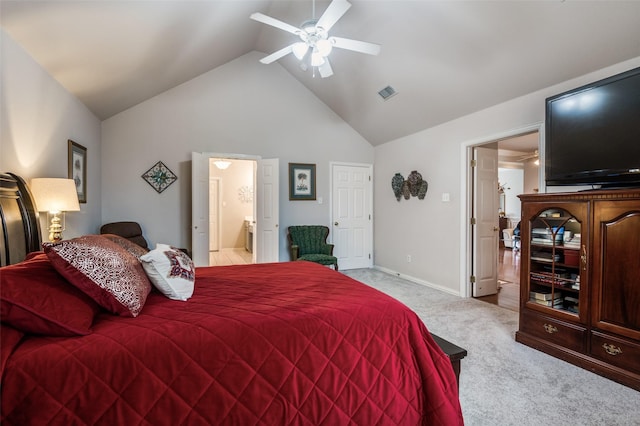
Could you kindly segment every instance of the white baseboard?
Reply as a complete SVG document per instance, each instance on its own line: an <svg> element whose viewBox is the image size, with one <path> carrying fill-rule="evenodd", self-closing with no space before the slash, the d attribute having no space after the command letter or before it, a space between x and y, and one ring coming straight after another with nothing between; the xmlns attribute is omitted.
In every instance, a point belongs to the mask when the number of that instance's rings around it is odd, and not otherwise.
<svg viewBox="0 0 640 426"><path fill-rule="evenodd" d="M459 297L463 297L460 293L453 290L449 288L438 285L415 277L403 274L393 270L383 267L374 264L373 269L374 269L399 277L417 284L421 285L441 291Z"/></svg>

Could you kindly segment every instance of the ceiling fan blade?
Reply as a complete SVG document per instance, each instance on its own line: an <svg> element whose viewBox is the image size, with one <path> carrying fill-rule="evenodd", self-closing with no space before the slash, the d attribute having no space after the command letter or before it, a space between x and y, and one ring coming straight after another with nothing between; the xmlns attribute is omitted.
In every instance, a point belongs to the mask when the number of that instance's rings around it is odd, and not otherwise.
<svg viewBox="0 0 640 426"><path fill-rule="evenodd" d="M254 13L250 15L250 18L257 21L280 29L297 35L300 31L300 29L291 25L271 17L265 15L261 13Z"/></svg>
<svg viewBox="0 0 640 426"><path fill-rule="evenodd" d="M328 58L325 58L324 63L320 66L318 68L319 73L322 78L331 77L329 76L333 75L333 71L329 61Z"/></svg>
<svg viewBox="0 0 640 426"><path fill-rule="evenodd" d="M349 2L345 0L333 0L323 14L319 19L316 25L318 27L322 27L327 33L333 25L342 17L351 6Z"/></svg>
<svg viewBox="0 0 640 426"><path fill-rule="evenodd" d="M286 55L292 52L292 49L293 45L290 45L273 53L261 59L260 62L264 64L269 64L276 61Z"/></svg>
<svg viewBox="0 0 640 426"><path fill-rule="evenodd" d="M373 55L378 55L380 51L381 46L377 44L355 40L338 37L330 37L329 39L334 47L350 50L362 53Z"/></svg>

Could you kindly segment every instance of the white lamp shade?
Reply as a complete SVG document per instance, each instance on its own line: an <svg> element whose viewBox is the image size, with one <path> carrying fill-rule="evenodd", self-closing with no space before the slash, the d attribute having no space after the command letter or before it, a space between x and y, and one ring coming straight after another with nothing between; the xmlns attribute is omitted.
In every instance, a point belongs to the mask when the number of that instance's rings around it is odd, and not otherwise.
<svg viewBox="0 0 640 426"><path fill-rule="evenodd" d="M36 178L31 180L30 188L34 198L38 211L56 212L71 211L79 211L80 209L75 183L73 179L53 178Z"/></svg>

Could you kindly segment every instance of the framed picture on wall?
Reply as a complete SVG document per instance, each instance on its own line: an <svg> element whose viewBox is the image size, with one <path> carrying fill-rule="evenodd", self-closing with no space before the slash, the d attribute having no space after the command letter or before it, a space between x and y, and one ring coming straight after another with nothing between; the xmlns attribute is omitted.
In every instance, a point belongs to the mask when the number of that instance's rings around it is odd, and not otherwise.
<svg viewBox="0 0 640 426"><path fill-rule="evenodd" d="M71 140L68 140L68 178L74 180L78 197L79 203L87 203L87 149L81 145Z"/></svg>
<svg viewBox="0 0 640 426"><path fill-rule="evenodd" d="M316 200L316 164L289 163L289 200Z"/></svg>

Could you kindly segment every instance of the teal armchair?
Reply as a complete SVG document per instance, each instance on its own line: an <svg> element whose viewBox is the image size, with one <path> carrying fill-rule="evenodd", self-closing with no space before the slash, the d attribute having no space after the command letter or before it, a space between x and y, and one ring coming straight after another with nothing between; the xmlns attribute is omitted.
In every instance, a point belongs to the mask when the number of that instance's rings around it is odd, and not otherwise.
<svg viewBox="0 0 640 426"><path fill-rule="evenodd" d="M338 270L338 264L337 259L333 254L334 245L326 242L329 232L329 228L325 226L315 225L304 225L300 226L292 226L288 227L288 238L291 250L292 260L305 260L325 265L333 266L335 270Z"/></svg>

